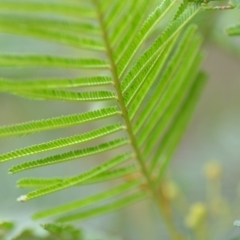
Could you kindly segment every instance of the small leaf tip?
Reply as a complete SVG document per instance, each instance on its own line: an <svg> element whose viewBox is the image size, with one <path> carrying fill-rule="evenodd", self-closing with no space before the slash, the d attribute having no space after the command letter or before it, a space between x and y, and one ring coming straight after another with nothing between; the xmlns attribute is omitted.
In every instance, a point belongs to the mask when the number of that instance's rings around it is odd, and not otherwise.
<svg viewBox="0 0 240 240"><path fill-rule="evenodd" d="M18 199L17 197L17 201L21 202L25 202L27 200L27 196L25 195L20 196Z"/></svg>

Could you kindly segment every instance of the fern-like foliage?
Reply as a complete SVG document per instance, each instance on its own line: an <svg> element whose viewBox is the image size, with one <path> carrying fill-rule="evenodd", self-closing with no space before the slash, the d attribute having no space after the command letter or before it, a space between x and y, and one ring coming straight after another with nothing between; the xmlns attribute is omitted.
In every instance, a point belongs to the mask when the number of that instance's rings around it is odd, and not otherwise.
<svg viewBox="0 0 240 240"><path fill-rule="evenodd" d="M13 240L60 240L58 239L67 240L81 240L86 239L83 237L83 233L79 230L73 227L74 226L55 224L45 224L41 226L48 232L48 235L44 237L40 236L39 236L35 233L33 229L26 229L24 230L12 239ZM0 238L1 240L5 240L9 233L10 233L14 230L15 226L15 224L11 222L1 222L0 225Z"/></svg>
<svg viewBox="0 0 240 240"><path fill-rule="evenodd" d="M88 102L106 102L106 106L92 111L75 113L76 114L0 127L0 137L24 136L30 134L78 125L87 125L91 122L97 123L102 119L109 119L110 124L89 131L12 151L0 155L0 162L39 154L38 159L24 162L11 167L9 173L15 173L62 162L77 160L111 150L115 154L113 158L106 159L91 169L78 175L64 178L57 176L50 178L26 178L19 180L18 186L22 188L34 188L34 190L20 197L18 201L26 201L68 188L108 181L119 178L123 180L121 184L104 192L89 196L54 208L41 211L32 216L36 219L62 214L57 220L63 222L80 220L106 213L150 197L158 201L158 187L189 120L205 81L205 75L199 70L202 59L201 48L201 38L196 32L196 27L188 24L200 8L200 3L185 1L173 15L163 31L159 28L160 21L174 10L179 3L175 0L148 1L144 0L134 1L115 0L111 1L92 0L86 1L65 1L51 2L16 0L0 0L0 29L2 33L14 34L62 44L87 52L87 58L69 58L50 55L29 54L8 54L0 55L0 66L8 68L28 68L32 67L77 69L83 71L80 78L29 79L23 80L0 78L0 91L36 100ZM57 154L52 154L47 157L40 157L42 153L72 146L78 145L79 149ZM97 138L102 143L98 144L94 143ZM87 142L89 147L80 147ZM109 140L101 141L107 135ZM116 131L120 137L115 136ZM82 209L88 206L87 210Z"/></svg>

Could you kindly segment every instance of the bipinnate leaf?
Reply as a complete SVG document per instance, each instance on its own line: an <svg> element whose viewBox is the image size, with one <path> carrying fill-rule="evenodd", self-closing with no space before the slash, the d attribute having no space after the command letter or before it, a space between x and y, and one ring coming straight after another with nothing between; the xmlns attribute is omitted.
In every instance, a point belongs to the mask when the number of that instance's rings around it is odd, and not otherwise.
<svg viewBox="0 0 240 240"><path fill-rule="evenodd" d="M92 0L84 1L40 1L10 0L2 0L0 4L0 32L15 35L51 42L59 47L65 45L75 50L76 54L52 54L44 52L37 47L37 51L16 53L10 52L0 54L0 67L12 71L20 68L51 69L51 75L43 78L37 72L35 77L12 77L0 76L0 91L29 99L45 101L47 109L49 101L68 102L69 106L79 104L75 114L14 124L0 127L0 138L21 136L26 139L29 134L82 125L84 130L68 136L20 148L0 155L0 162L34 156L38 157L17 163L9 169L9 174L38 168L43 177L25 177L18 181L18 187L30 189L28 193L19 197L17 201L28 201L72 187L76 189L85 185L105 182L114 183L114 187L94 192L80 199L74 199L70 196L71 201L36 213L33 218L38 219L58 215L57 222L69 222L82 220L114 211L147 198L153 198L158 201L159 193L157 189L188 123L205 80L204 74L200 73L202 56L200 52L201 42L196 26L188 24L201 8L198 1L185 1L179 5L177 0L149 1L144 0L134 1L121 0L111 1ZM50 165L63 163L68 162L82 171L73 176L59 176L53 175L44 179L44 169ZM57 225L45 225L44 227L53 234L60 234L65 240L78 239L80 235L74 228ZM83 171L81 167L88 158L95 156L95 164L88 170ZM69 74L61 79L58 74L54 75L58 69L63 69ZM93 102L91 109L83 112L82 105L86 109ZM24 237L32 236L32 231L24 233ZM64 148L64 152L58 151ZM42 157L46 153L50 154Z"/></svg>

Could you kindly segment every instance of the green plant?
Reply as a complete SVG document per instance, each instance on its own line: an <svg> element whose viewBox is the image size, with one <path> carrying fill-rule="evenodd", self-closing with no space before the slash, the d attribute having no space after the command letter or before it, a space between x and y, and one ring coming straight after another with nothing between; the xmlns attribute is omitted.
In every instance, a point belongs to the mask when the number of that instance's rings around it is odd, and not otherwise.
<svg viewBox="0 0 240 240"><path fill-rule="evenodd" d="M172 239L182 238L175 229L173 221L162 200L160 192L162 179L194 109L205 82L205 74L199 70L203 56L200 50L202 40L196 30L196 26L188 23L200 11L202 1L184 1L175 13L177 0L151 1L146 5L146 0L134 1L102 1L97 0L87 1L69 1L60 0L56 2L14 1L0 0L0 31L4 33L16 34L67 45L82 51L82 58L68 57L38 54L0 54L0 66L6 68L27 68L32 67L80 70L81 77L75 78L23 79L0 78L0 91L35 100L86 103L100 103L100 107L93 111L81 112L76 114L0 127L0 137L23 136L40 132L92 123L100 124L95 129L79 134L19 149L0 155L0 163L19 158L30 156L77 145L79 149L51 155L34 160L21 163L10 168L9 173L15 173L62 162L75 160L94 155L98 158L101 153L111 151L106 159L89 170L76 176L62 178L53 176L52 178L26 178L18 180L18 188L34 188L34 190L18 198L19 201L27 201L53 193L67 188L121 179L121 184L107 191L36 213L32 218L37 219L63 214L55 220L62 223L81 220L110 212L120 208L151 197L163 215ZM168 19L172 15L168 23L162 24L163 19ZM81 209L87 206L91 208L85 210ZM105 203L97 204L107 200L112 200Z"/></svg>
<svg viewBox="0 0 240 240"><path fill-rule="evenodd" d="M14 240L30 240L34 239L39 240L56 240L60 239L65 240L82 240L83 238L82 233L77 229L71 226L63 226L56 224L44 224L42 227L47 231L50 233L45 237L41 237L36 235L31 229L27 229L25 230L16 237L14 237ZM1 239L8 233L14 230L15 225L11 222L4 222L0 223L0 235Z"/></svg>
<svg viewBox="0 0 240 240"><path fill-rule="evenodd" d="M226 29L228 30L226 30L229 35L232 36L239 36L240 34L240 24L237 24L228 28Z"/></svg>

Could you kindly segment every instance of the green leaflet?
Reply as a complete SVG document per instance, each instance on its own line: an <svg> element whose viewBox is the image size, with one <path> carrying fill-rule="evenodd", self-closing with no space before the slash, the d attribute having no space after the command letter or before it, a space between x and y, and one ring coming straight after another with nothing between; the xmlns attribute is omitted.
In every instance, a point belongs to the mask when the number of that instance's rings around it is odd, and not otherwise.
<svg viewBox="0 0 240 240"><path fill-rule="evenodd" d="M43 211L37 213L33 215L33 219L37 219L49 217L55 215L61 214L75 210L86 207L87 206L95 204L99 202L116 196L127 192L132 189L136 188L140 186L142 181L140 180L136 180L136 181L125 183L119 186L105 192L95 195L76 201L57 207Z"/></svg>
<svg viewBox="0 0 240 240"><path fill-rule="evenodd" d="M13 92L13 95L14 94L32 99L41 100L47 100L66 101L81 102L98 101L117 100L117 97L114 92L110 91L97 91L77 92L71 91L57 90L51 89L49 90L40 90L26 91L21 91Z"/></svg>
<svg viewBox="0 0 240 240"><path fill-rule="evenodd" d="M18 179L17 186L19 188L42 188L47 186L56 184L65 180L61 178L24 178L19 180Z"/></svg>
<svg viewBox="0 0 240 240"><path fill-rule="evenodd" d="M133 100L136 94L143 83L146 79L148 75L151 71L154 65L156 64L157 60L158 59L154 59L149 62L149 64L145 67L147 68L142 69L142 70L138 75L134 77L135 80L129 88L124 91L123 90L124 97L124 101L127 107L129 107L130 104Z"/></svg>
<svg viewBox="0 0 240 240"><path fill-rule="evenodd" d="M43 17L39 17L38 15L27 17L29 16L23 16L20 14L13 13L11 14L8 13L4 14L0 14L0 23L2 23L0 27L0 28L7 29L7 26L12 25L19 24L18 27L28 26L33 28L34 26L38 28L53 29L57 30L57 29L61 28L62 31L77 34L86 34L95 36L96 35L100 34L100 30L99 27L87 22L83 22L70 19L55 19ZM12 29L13 33L18 33L16 28ZM41 38L40 34L39 37Z"/></svg>
<svg viewBox="0 0 240 240"><path fill-rule="evenodd" d="M119 70L118 71L120 76L122 75L128 64L134 55L137 50L141 45L144 40L148 35L151 30L164 16L175 2L175 0L164 0L155 10L152 14L151 13L145 22L144 22L137 35L134 39L132 43L129 47L124 55L123 59L120 60Z"/></svg>
<svg viewBox="0 0 240 240"><path fill-rule="evenodd" d="M183 0L178 9L173 18L173 22L174 21L185 11L188 6L190 1L187 0Z"/></svg>
<svg viewBox="0 0 240 240"><path fill-rule="evenodd" d="M30 146L7 153L3 154L0 155L0 162L6 161L8 160L12 160L16 158L19 158L49 151L73 145L82 143L96 139L107 135L124 129L124 126L121 124L113 124L115 125L111 125L101 128L82 134L69 137L59 139L44 143Z"/></svg>
<svg viewBox="0 0 240 240"><path fill-rule="evenodd" d="M119 22L116 26L112 32L112 34L110 37L112 44L116 50L114 52L114 56L117 62L121 59L126 51L127 47L128 49L131 43L132 44L133 40L137 35L139 33L139 29L141 26L145 18L146 18L150 11L152 6L151 2L148 2L147 7L145 0L138 0L138 7L136 7L136 3L133 1L130 2L131 6L129 11L127 11L125 15L123 15ZM138 26L133 29L131 26ZM131 14L128 13L131 12Z"/></svg>
<svg viewBox="0 0 240 240"><path fill-rule="evenodd" d="M55 68L86 69L90 69L88 68L95 69L108 69L109 65L104 60L98 59L79 59L67 58L50 56L30 55L0 55L0 66L3 67L46 67Z"/></svg>
<svg viewBox="0 0 240 240"><path fill-rule="evenodd" d="M142 68L144 68L146 64L158 54L166 45L187 23L199 10L199 4L194 4L190 6L177 18L177 19L171 23L169 27L162 33L148 49L144 52L133 66L124 79L121 84L122 90L123 91L131 85L133 80L136 75L138 75Z"/></svg>
<svg viewBox="0 0 240 240"><path fill-rule="evenodd" d="M113 24L114 27L115 23L119 17L119 15L123 13L125 10L126 12L126 7L128 4L126 2L122 1L117 1L113 2L113 3L111 7L112 8L108 15L105 17L104 21L106 28L110 28Z"/></svg>
<svg viewBox="0 0 240 240"><path fill-rule="evenodd" d="M123 138L121 139L115 139L114 141L106 142L108 143L103 143L97 146L86 148L79 150L72 151L66 152L62 154L52 155L52 156L37 160L28 162L24 162L18 165L13 166L9 169L9 173L14 173L31 169L44 166L58 163L72 160L89 156L103 152L111 150L129 143L128 139Z"/></svg>
<svg viewBox="0 0 240 240"><path fill-rule="evenodd" d="M188 51L188 47L196 30L197 29L193 26L189 28L188 28L186 32L184 33L182 38L179 42L179 44L167 66L162 76L161 75L161 80L159 84L157 85L151 98L148 103L147 107L144 108L141 113L141 117L138 118L134 127L134 132L138 133L145 122L149 119L149 115L154 111L154 109L159 101L163 96L163 93L164 95L166 89L174 78L173 78L175 74L180 68L181 60Z"/></svg>
<svg viewBox="0 0 240 240"><path fill-rule="evenodd" d="M105 108L94 111L78 114L47 119L35 121L27 122L22 124L18 124L7 126L0 127L0 137L20 136L38 132L55 129L62 128L79 124L84 123L86 123L113 116L119 115L120 113L117 107L107 107L109 108Z"/></svg>
<svg viewBox="0 0 240 240"><path fill-rule="evenodd" d="M115 179L120 178L125 176L126 177L131 174L139 172L139 168L138 167L134 165L129 165L131 166L119 168L104 172L88 180L81 183L80 184L80 185L93 184L100 183L104 181L114 180ZM40 188L59 183L64 181L67 179L57 178L48 178L50 179L44 178L22 178L24 179L20 179L17 183L18 188Z"/></svg>
<svg viewBox="0 0 240 240"><path fill-rule="evenodd" d="M19 1L15 1L1 0L0 11L1 12L7 13L11 12L22 13L47 13L66 16L74 17L79 18L79 17L86 18L92 18L96 16L95 12L88 8L79 6L74 4L66 4L60 3L56 4L49 2L47 5L46 2L41 3L41 2L22 1L19 5Z"/></svg>
<svg viewBox="0 0 240 240"><path fill-rule="evenodd" d="M0 20L0 30L5 33L16 34L26 36L52 41L57 43L66 45L77 48L78 49L83 49L95 51L104 51L104 48L101 42L94 40L96 39L88 38L84 38L79 36L75 34L70 34L70 33L57 30L53 29L46 29L42 27L31 26L25 25L25 26L20 22L11 23L1 22Z"/></svg>
<svg viewBox="0 0 240 240"><path fill-rule="evenodd" d="M45 89L43 90L52 89L68 88L85 87L96 87L98 86L113 85L111 77L107 77L101 76L97 77L93 76L94 77L88 77L72 79L55 79L27 80L18 80L16 81L8 79L0 79L0 91L13 92L19 92L29 90L34 90Z"/></svg>
<svg viewBox="0 0 240 240"><path fill-rule="evenodd" d="M160 121L161 117L163 117L167 110L170 104L176 99L176 95L181 92L189 88L186 86L191 86L191 78L187 76L191 74L192 71L194 73L193 63L196 59L199 60L198 56L199 54L199 50L201 42L201 39L197 38L191 40L193 41L187 46L189 51L185 53L184 57L186 61L186 64L183 64L179 67L175 69L175 73L172 77L172 81L169 81L169 84L165 90L162 95L158 100L157 106L157 112L154 117L148 122L144 133L139 137L138 142L141 147L144 142L146 142L150 139L147 138L152 135L152 130L153 132L155 127ZM155 97L160 92L155 91ZM196 72L198 69L199 65L197 65ZM171 72L174 72L173 68Z"/></svg>
<svg viewBox="0 0 240 240"><path fill-rule="evenodd" d="M113 202L112 204L108 204L104 206L91 209L92 210L87 210L83 212L77 213L79 214L74 214L57 219L57 222L61 222L61 223L77 221L86 219L91 217L100 215L108 213L124 207L134 203L142 200L148 197L148 195L143 193L136 193L129 196L118 201Z"/></svg>
<svg viewBox="0 0 240 240"><path fill-rule="evenodd" d="M206 75L202 73L200 73L197 77L184 106L179 117L175 122L169 133L168 133L165 141L162 146L159 150L157 154L157 155L162 157L157 161L161 162L161 168L159 172L156 174L158 175L155 183L157 186L160 182L165 172L176 147L182 136L188 122L191 116L193 110L201 92L204 85L205 85L206 81ZM165 152L161 155L159 153L161 152Z"/></svg>
<svg viewBox="0 0 240 240"><path fill-rule="evenodd" d="M138 90L129 107L129 115L131 120L132 120L144 101L152 86L158 79L160 73L164 67L174 46L176 39L175 40L175 41L171 41L167 47L161 53L155 63L151 66L151 70L145 77L144 81L141 86L138 87Z"/></svg>
<svg viewBox="0 0 240 240"><path fill-rule="evenodd" d="M92 178L93 177L114 167L124 162L133 158L135 157L130 153L126 153L122 155L119 155L103 164L96 167L89 171L79 175L66 180L60 183L58 183L42 188L39 189L29 193L26 195L20 196L17 201L25 201L33 199L42 196L58 191L62 190L66 188L71 187Z"/></svg>
<svg viewBox="0 0 240 240"><path fill-rule="evenodd" d="M188 92L188 91L192 84L192 81L195 80L195 77L199 68L199 66L202 60L202 56L200 55L196 57L192 59L191 59L190 63L186 71L182 71L181 75L182 74L190 74L185 78L187 82L187 84L186 85L190 87L184 89L184 85L180 88L178 93L176 97L178 98L181 94L181 90L182 92L184 91ZM167 132L163 139L161 143L161 147L158 148L152 160L151 171L152 172L155 168L159 158L161 155L159 152L161 148L163 148L164 143L168 137L168 133L169 134L169 138L172 134L171 130L172 126L170 126L168 130L169 130L169 133ZM179 110L179 114L181 114L181 110ZM173 125L176 123L174 122L171 124ZM161 124L160 125L161 127Z"/></svg>
<svg viewBox="0 0 240 240"><path fill-rule="evenodd" d="M189 93L189 88L192 88L191 82L194 80L198 70L199 70L199 65L201 58L201 57L191 64L191 68L185 70L185 75L187 75L189 80L188 88L183 85L180 88L178 92L168 108L162 117L159 121L154 123L149 123L154 125L153 128L155 132L151 134L151 139L147 139L150 141L146 141L146 143L144 153L145 158L149 158L152 152L153 154L154 150L154 147L159 146L159 139L161 139L166 129L169 129L169 125L172 125L176 121L178 114L181 110L183 104L182 102L186 100L186 96L187 98Z"/></svg>

